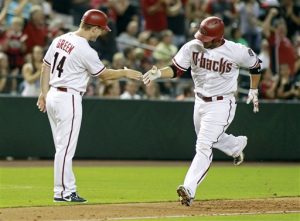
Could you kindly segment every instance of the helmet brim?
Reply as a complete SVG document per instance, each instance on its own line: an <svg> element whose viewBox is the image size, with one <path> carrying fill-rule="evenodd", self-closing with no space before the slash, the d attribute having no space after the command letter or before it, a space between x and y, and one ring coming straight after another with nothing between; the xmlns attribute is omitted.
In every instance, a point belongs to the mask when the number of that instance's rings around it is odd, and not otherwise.
<svg viewBox="0 0 300 221"><path fill-rule="evenodd" d="M104 27L100 27L103 28L105 30L109 32L111 32L111 30L107 25Z"/></svg>
<svg viewBox="0 0 300 221"><path fill-rule="evenodd" d="M210 42L214 40L214 37L213 37L202 35L200 31L197 31L194 36L194 37L202 42Z"/></svg>

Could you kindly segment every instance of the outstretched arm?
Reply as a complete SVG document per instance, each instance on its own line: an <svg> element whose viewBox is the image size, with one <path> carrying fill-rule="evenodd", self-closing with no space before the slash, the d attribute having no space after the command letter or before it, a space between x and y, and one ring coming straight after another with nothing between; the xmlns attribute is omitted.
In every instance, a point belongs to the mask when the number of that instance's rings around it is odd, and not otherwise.
<svg viewBox="0 0 300 221"><path fill-rule="evenodd" d="M127 68L123 69L117 69L119 70L108 69L104 70L103 73L100 74L99 78L105 81L106 80L110 80L119 79L125 77L131 79L138 80L142 80L142 73L138 71L132 69L128 69Z"/></svg>

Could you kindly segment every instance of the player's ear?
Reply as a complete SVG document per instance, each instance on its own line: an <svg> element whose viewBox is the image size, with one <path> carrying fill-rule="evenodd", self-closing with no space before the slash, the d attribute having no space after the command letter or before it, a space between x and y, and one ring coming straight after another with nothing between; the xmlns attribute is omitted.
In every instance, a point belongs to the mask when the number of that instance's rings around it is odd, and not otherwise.
<svg viewBox="0 0 300 221"><path fill-rule="evenodd" d="M97 31L99 28L97 26L93 26L91 29L91 30L93 33Z"/></svg>

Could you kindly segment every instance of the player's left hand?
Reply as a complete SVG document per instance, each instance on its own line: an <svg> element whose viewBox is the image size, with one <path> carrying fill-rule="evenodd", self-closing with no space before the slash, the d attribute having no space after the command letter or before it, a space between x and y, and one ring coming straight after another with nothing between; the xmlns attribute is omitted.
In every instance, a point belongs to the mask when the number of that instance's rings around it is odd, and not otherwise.
<svg viewBox="0 0 300 221"><path fill-rule="evenodd" d="M250 89L248 95L247 104L249 104L252 100L253 106L253 112L255 113L259 112L259 108L258 95L258 89Z"/></svg>
<svg viewBox="0 0 300 221"><path fill-rule="evenodd" d="M143 81L145 85L149 85L151 81L152 81L161 77L161 71L155 66L152 67L152 68L143 75Z"/></svg>
<svg viewBox="0 0 300 221"><path fill-rule="evenodd" d="M44 113L46 112L46 101L44 95L41 93L38 98L37 105L39 110Z"/></svg>

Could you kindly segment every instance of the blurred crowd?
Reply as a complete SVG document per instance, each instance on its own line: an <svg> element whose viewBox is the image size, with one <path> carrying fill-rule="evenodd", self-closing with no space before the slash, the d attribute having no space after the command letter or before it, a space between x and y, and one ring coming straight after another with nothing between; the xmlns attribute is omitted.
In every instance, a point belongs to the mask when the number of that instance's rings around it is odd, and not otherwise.
<svg viewBox="0 0 300 221"><path fill-rule="evenodd" d="M113 30L91 44L106 67L121 69L125 67L135 69L144 73L151 68L154 64L160 67L170 64L172 58L184 43L194 38L194 34L197 30L201 21L208 16L214 15L222 18L225 24L225 38L251 47L258 55L262 62L262 77L260 85L260 95L262 99L300 99L300 0L294 0L129 0L0 0L0 93L27 96L37 96L39 92L39 84L40 72L43 56L49 45L55 37L67 32L75 30L80 23L81 17L86 10L94 8L104 11L109 17L109 27ZM149 87L145 87L142 82L130 81L109 81L103 82L93 77L88 85L86 96L128 99L164 99L193 100L193 86L189 70L181 78L168 81L153 82ZM249 77L247 71L242 71L239 79L241 87L237 95L240 99L247 95L249 86Z"/></svg>

